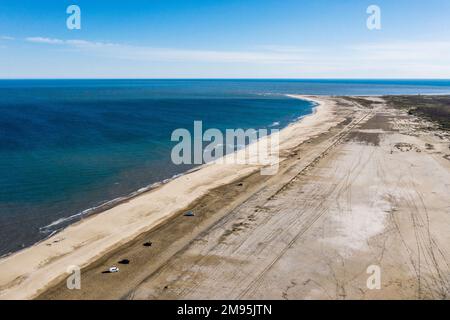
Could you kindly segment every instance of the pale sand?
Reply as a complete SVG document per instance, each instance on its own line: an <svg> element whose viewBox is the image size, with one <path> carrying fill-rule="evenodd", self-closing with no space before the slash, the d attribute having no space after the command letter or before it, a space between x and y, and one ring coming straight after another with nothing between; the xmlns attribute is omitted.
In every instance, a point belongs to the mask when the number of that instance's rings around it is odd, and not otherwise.
<svg viewBox="0 0 450 320"><path fill-rule="evenodd" d="M284 152L278 175L263 177L257 172L232 184L222 186L209 192L190 208L196 212L194 219L181 216L170 219L160 227L145 234L106 255L82 271L82 290L68 290L64 281L40 295L41 299L349 299L448 299L450 287L450 155L450 137L448 133L428 129L431 124L383 104L383 98L367 98L371 103L371 108L360 106L361 99L325 98L328 106L331 127L316 122L309 127L314 133L330 127L325 133L315 136L289 151ZM379 266L381 273L380 289L370 290L367 286L368 266ZM121 271L115 274L101 274L107 267L124 258L130 259L130 265L120 265ZM288 142L294 145L305 138L299 134ZM153 241L152 248L143 247L142 242Z"/></svg>
<svg viewBox="0 0 450 320"><path fill-rule="evenodd" d="M10 283L10 287L3 287L2 298L34 297L39 285L45 289L49 271L55 274L50 289L40 291L41 299L240 299L448 299L450 292L450 163L450 134L429 129L430 123L389 107L382 98L365 98L373 103L370 109L357 104L361 99L314 97L320 104L316 113L283 130L280 137L282 159L277 175L267 177L260 175L258 166L226 166L213 164L70 228L52 239L0 262L3 283ZM68 290L65 284L65 267L81 260L90 266L82 269L82 290ZM378 265L381 271L381 290L370 290L367 286L367 266ZM36 271L22 281L10 282L22 272L11 268L33 261ZM61 236L69 231L72 239L82 233L86 244L71 252L68 248L68 236ZM118 274L101 274L106 268L124 258L130 259L130 265L122 265ZM48 248L69 251L39 268L38 262L49 256ZM131 227L137 238L128 242L118 231ZM194 218L182 217L179 207L192 209L197 213ZM181 204L174 205L174 186L184 194ZM109 217L127 226L114 228ZM152 247L144 248L142 242L153 241ZM160 210L153 202L159 200ZM108 233L100 232L105 226ZM192 189L199 185L201 191Z"/></svg>
<svg viewBox="0 0 450 320"><path fill-rule="evenodd" d="M38 244L0 260L0 299L27 299L35 297L45 289L63 280L67 275L67 268L74 265L84 267L118 247L125 244L137 236L154 228L179 212L212 190L220 186L225 185L262 169L260 165L214 164L209 164L204 166L199 170L180 177L152 191L141 195L115 207L70 226L56 235ZM294 96L298 98L313 99L320 104L312 115L307 116L300 121L282 130L280 134L280 151L281 155L306 140L328 130L342 121L344 117L336 115L336 102L332 99L324 97L314 97Z"/></svg>
<svg viewBox="0 0 450 320"><path fill-rule="evenodd" d="M200 235L158 269L129 291L125 297L136 299L447 299L450 295L450 168L449 134L427 129L429 124L383 104L383 99L377 99L364 117L348 130L346 135L332 148L328 148L320 159L313 161L306 169L298 168L298 173L280 190L269 185L231 212L214 227ZM368 289L368 266L380 267L380 289ZM321 143L314 145L313 149L321 149Z"/></svg>

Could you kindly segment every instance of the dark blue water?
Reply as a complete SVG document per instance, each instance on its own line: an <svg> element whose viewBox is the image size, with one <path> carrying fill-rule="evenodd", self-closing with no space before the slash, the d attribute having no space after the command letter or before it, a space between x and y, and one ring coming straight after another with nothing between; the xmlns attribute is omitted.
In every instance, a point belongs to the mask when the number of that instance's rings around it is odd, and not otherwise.
<svg viewBox="0 0 450 320"><path fill-rule="evenodd" d="M0 80L0 254L20 249L46 237L50 233L79 218L66 220L62 223L55 223L108 200L127 195L138 189L187 170L190 166L174 166L170 160L170 152L175 143L170 141L172 131L178 128L192 129L194 120L203 120L203 128L255 128L284 127L299 117L311 113L312 105L307 102L286 97L285 93L334 95L450 93L450 81L423 81L313 80L103 80Z"/></svg>

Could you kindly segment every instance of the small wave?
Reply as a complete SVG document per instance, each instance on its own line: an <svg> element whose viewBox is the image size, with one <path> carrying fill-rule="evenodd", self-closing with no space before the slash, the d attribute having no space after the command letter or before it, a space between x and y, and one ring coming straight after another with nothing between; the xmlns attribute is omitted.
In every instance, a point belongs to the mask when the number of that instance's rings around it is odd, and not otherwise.
<svg viewBox="0 0 450 320"><path fill-rule="evenodd" d="M83 213L81 212L65 218L61 218L52 222L49 224L43 227L40 227L39 230L42 233L46 234L54 231L51 230L53 226L54 227L64 223L69 222L81 216L82 216Z"/></svg>
<svg viewBox="0 0 450 320"><path fill-rule="evenodd" d="M140 195L144 193L154 189L188 173L198 170L196 167L184 173L176 174L170 178L162 180L141 188L131 193L126 196L119 197L114 199L102 202L98 205L84 210L68 217L60 218L56 220L45 226L39 228L39 232L45 234L49 234L46 238L50 237L56 233L62 230L72 222L102 211L106 210L125 201Z"/></svg>
<svg viewBox="0 0 450 320"><path fill-rule="evenodd" d="M281 93L267 92L254 92L255 95L259 96L276 97L280 97L286 95Z"/></svg>
<svg viewBox="0 0 450 320"><path fill-rule="evenodd" d="M280 125L280 122L278 121L276 121L272 123L269 127L275 127Z"/></svg>

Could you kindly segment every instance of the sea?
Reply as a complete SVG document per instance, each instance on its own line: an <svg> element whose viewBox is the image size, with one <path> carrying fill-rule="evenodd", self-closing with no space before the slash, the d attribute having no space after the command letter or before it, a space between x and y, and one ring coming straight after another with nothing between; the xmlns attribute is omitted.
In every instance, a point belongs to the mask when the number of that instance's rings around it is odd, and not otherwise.
<svg viewBox="0 0 450 320"><path fill-rule="evenodd" d="M129 197L144 192L194 168L194 165L174 165L171 160L171 150L177 142L171 140L172 131L181 127L193 131L194 121L203 121L203 129L216 128L222 131L229 129L281 129L313 111L314 103L287 97L286 94L341 95L443 94L450 94L450 80L275 80L267 79L255 80L209 79L169 80L141 79L89 80L0 80L0 256L20 250L46 238L75 222Z"/></svg>

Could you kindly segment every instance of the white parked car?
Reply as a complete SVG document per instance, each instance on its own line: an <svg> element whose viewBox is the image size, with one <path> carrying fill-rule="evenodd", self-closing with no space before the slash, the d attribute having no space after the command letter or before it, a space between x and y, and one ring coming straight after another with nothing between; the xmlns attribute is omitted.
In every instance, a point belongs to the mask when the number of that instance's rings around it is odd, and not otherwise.
<svg viewBox="0 0 450 320"><path fill-rule="evenodd" d="M119 268L115 266L113 266L109 268L109 272L114 273L119 272Z"/></svg>

